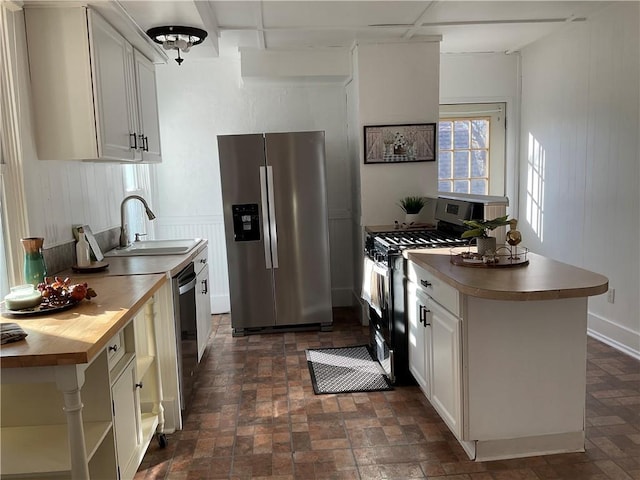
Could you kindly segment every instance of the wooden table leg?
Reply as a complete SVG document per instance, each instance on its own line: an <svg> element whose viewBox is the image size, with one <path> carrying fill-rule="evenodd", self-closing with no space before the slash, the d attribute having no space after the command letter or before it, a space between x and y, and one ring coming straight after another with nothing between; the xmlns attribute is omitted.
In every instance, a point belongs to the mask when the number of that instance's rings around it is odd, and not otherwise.
<svg viewBox="0 0 640 480"><path fill-rule="evenodd" d="M58 389L63 393L64 403L63 409L65 413L67 421L71 468L71 476L72 480L89 480L88 458L86 452L82 413L83 406L81 398L80 390L84 382L84 371L75 366L60 366L56 368L56 384Z"/></svg>

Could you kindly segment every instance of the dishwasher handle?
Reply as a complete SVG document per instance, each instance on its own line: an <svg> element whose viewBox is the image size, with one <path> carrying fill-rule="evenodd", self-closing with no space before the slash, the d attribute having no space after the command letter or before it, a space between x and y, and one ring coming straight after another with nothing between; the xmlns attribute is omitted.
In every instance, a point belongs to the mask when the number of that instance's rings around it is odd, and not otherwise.
<svg viewBox="0 0 640 480"><path fill-rule="evenodd" d="M197 278L195 274L191 275L193 276L187 278L184 283L183 283L178 287L179 295L182 295L191 290L194 289L196 284Z"/></svg>

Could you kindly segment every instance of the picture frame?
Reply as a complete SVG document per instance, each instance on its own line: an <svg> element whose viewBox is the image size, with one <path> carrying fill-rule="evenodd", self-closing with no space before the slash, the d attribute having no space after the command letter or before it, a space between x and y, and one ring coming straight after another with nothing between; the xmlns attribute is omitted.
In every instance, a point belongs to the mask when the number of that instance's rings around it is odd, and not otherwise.
<svg viewBox="0 0 640 480"><path fill-rule="evenodd" d="M436 123L420 123L418 124L384 125L374 125L364 126L364 164L373 164L429 162L436 160Z"/></svg>

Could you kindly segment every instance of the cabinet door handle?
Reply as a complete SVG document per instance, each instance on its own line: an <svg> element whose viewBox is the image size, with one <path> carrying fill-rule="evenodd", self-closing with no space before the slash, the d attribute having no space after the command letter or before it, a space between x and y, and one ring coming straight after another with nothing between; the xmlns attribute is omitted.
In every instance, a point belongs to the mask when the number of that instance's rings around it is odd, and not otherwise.
<svg viewBox="0 0 640 480"><path fill-rule="evenodd" d="M138 388L142 389L143 387L143 382L138 382L140 383L136 383L135 386L137 388Z"/></svg>
<svg viewBox="0 0 640 480"><path fill-rule="evenodd" d="M130 149L138 150L137 141L137 136L135 133L131 133L129 134L130 138ZM132 145L132 141L133 139L133 143Z"/></svg>
<svg viewBox="0 0 640 480"><path fill-rule="evenodd" d="M138 134L138 136L140 140L140 149L144 150L144 135L142 134Z"/></svg>
<svg viewBox="0 0 640 480"><path fill-rule="evenodd" d="M203 294L207 294L208 292L208 284L207 279L203 279L201 283L202 283L202 289L201 293Z"/></svg>
<svg viewBox="0 0 640 480"><path fill-rule="evenodd" d="M420 280L421 285L423 285L425 287L430 287L433 285L428 281L424 280Z"/></svg>
<svg viewBox="0 0 640 480"><path fill-rule="evenodd" d="M431 325L427 320L427 314L431 311L425 307L421 305L420 306L420 311L419 315L420 319L420 323L421 323L426 327Z"/></svg>
<svg viewBox="0 0 640 480"><path fill-rule="evenodd" d="M108 347L108 351L111 351L116 352L118 349L118 345L113 345Z"/></svg>
<svg viewBox="0 0 640 480"><path fill-rule="evenodd" d="M148 136L144 136L143 139L143 151L147 152L149 151L148 144Z"/></svg>

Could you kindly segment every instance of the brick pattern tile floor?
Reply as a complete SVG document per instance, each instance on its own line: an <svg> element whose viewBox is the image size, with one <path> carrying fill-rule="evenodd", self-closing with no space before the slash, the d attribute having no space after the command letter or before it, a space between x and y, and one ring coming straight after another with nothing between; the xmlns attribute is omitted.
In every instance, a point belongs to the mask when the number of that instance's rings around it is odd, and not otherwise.
<svg viewBox="0 0 640 480"><path fill-rule="evenodd" d="M168 436L168 446L163 450L153 441L134 480L257 479L329 479L534 480L640 480L640 362L593 339L588 340L586 440L585 453L560 454L502 461L471 462L417 386L400 386L392 391L318 396L313 393L304 349L367 344L367 329L360 326L352 309L337 309L334 313L333 332L308 331L232 337L229 315L213 315L213 330L208 349L199 369L194 396L183 430Z"/></svg>

